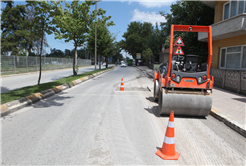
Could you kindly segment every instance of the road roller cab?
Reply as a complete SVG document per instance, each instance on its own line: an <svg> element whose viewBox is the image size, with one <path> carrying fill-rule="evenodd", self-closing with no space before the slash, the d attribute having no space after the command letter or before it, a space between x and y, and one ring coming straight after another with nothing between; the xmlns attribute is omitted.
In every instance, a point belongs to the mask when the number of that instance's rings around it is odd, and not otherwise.
<svg viewBox="0 0 246 166"><path fill-rule="evenodd" d="M154 71L154 95L155 101L158 101L159 105L159 110L160 114L169 114L173 110L176 115L203 116L207 116L210 112L212 105L212 98L213 78L210 74L210 70L212 57L212 31L211 26L202 26L180 25L172 25L171 30L170 45L169 60L162 63L157 71ZM184 44L180 36L174 45L178 46L173 56L173 31L200 32L208 32L208 59L207 63L199 64L199 55L185 55L180 47L185 45Z"/></svg>

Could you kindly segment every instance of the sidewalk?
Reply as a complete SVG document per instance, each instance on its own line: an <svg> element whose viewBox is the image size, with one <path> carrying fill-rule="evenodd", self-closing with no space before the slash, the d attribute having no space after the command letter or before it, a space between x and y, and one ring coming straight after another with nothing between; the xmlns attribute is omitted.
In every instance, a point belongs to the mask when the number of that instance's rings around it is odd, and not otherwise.
<svg viewBox="0 0 246 166"><path fill-rule="evenodd" d="M227 125L245 137L246 137L246 127L245 123L246 119L246 96L235 93L228 91L215 87L214 87L212 92L212 109L210 114L221 121L222 121ZM152 69L150 69L146 66L138 66L136 67L149 75L149 76L153 77L154 73Z"/></svg>

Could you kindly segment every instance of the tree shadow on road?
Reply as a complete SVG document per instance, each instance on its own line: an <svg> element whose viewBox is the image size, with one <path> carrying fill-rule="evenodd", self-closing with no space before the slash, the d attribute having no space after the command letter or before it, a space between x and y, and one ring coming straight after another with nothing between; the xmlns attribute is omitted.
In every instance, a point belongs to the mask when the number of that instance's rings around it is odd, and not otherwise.
<svg viewBox="0 0 246 166"><path fill-rule="evenodd" d="M1 93L4 93L9 91L11 90L5 87L1 86Z"/></svg>
<svg viewBox="0 0 246 166"><path fill-rule="evenodd" d="M246 103L246 98L231 98L233 99L241 102Z"/></svg>
<svg viewBox="0 0 246 166"><path fill-rule="evenodd" d="M63 92L58 94L57 94L53 96L49 97L44 100L42 100L32 105L34 109L35 108L42 108L56 106L63 106L64 104L63 100L70 99L74 98L73 97L67 96L59 96L62 95L67 94Z"/></svg>

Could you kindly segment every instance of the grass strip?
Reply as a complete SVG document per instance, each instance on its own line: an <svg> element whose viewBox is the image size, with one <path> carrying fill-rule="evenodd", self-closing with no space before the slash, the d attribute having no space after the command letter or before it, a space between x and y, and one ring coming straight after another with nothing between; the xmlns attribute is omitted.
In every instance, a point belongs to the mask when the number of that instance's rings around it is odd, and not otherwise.
<svg viewBox="0 0 246 166"><path fill-rule="evenodd" d="M36 85L24 87L16 90L11 91L1 94L1 104L2 104L18 99L37 93L42 91L47 90L52 88L63 84L67 84L71 87L73 85L72 81L77 80L77 79L91 75L101 71L113 68L114 67L109 67L107 68L98 70L84 73L80 74L76 76L71 76L65 77L61 79L46 83L40 84L39 88L37 85Z"/></svg>

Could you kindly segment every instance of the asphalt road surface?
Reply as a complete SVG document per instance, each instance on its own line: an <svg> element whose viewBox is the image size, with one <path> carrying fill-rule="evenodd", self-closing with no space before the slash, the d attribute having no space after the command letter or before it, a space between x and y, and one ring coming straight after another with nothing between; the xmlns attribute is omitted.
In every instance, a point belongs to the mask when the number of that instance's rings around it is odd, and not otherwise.
<svg viewBox="0 0 246 166"><path fill-rule="evenodd" d="M157 103L153 102L153 92L148 90L153 90L153 81L134 67L128 67L124 68L118 67L116 69L92 79L30 106L22 109L1 119L2 129L2 165L90 165L94 164L99 165L245 165L245 138L233 131L221 122L210 116L198 118L196 117L189 117L175 116L175 140L176 150L181 154L179 160L175 161L169 160L163 160L155 154L158 148L162 146L169 116L159 116L158 113ZM119 91L122 77L124 80L125 92Z"/></svg>
<svg viewBox="0 0 246 166"><path fill-rule="evenodd" d="M1 89L1 93L5 93L12 90L18 89L23 87L28 86L36 85L38 81L39 76L39 72L35 72L37 73L29 73L17 75L12 75L5 77L3 77L1 78L2 82ZM63 69L57 70L43 71L41 76L41 80L40 83L44 83L49 82L63 78L68 76L73 75L72 68L68 69ZM96 68L93 66L89 66L91 67L85 67L79 68L79 70L78 74L84 73L87 72L92 71ZM106 67L102 66L100 67L104 68ZM99 68L98 65L97 68Z"/></svg>

